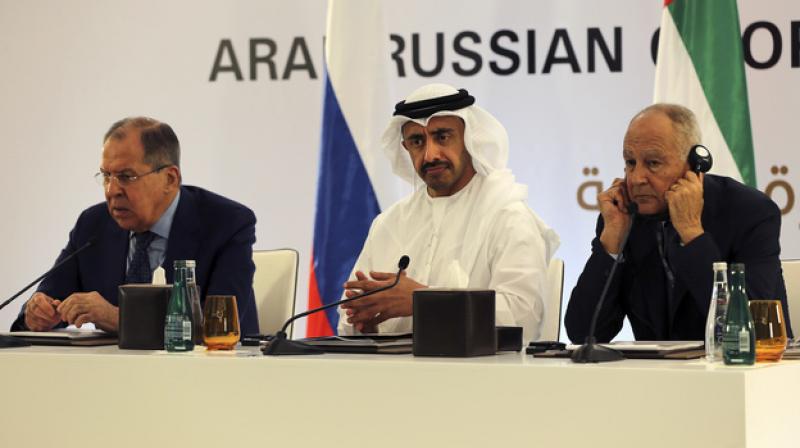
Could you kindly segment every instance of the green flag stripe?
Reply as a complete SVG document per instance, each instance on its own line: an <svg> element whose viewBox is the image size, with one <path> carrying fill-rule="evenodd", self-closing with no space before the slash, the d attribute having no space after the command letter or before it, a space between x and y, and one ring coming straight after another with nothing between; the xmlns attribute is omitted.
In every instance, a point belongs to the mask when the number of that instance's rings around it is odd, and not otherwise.
<svg viewBox="0 0 800 448"><path fill-rule="evenodd" d="M746 184L756 187L755 166L746 79L744 69L743 52L737 6L735 0L674 0L668 7L670 13L692 61L704 92L721 132L731 151L733 157Z"/></svg>

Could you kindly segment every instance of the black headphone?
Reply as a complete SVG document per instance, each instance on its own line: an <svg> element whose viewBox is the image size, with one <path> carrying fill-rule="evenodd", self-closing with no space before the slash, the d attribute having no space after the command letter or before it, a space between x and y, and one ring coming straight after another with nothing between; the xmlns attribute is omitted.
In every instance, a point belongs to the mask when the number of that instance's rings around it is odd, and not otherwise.
<svg viewBox="0 0 800 448"><path fill-rule="evenodd" d="M699 174L701 172L705 173L709 171L713 164L713 159L709 150L704 145L696 144L690 150L687 159L691 172L692 171Z"/></svg>

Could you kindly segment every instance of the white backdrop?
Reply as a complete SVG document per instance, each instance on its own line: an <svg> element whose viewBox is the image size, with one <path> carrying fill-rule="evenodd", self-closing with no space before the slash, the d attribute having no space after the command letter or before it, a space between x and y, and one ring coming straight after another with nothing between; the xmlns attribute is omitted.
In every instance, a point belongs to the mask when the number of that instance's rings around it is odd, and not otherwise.
<svg viewBox="0 0 800 448"><path fill-rule="evenodd" d="M98 0L21 2L0 0L0 147L5 163L0 182L4 215L0 228L5 247L0 262L0 296L6 297L51 265L81 209L103 198L92 177L98 168L102 135L113 121L129 115L149 115L172 124L182 142L184 182L203 186L249 205L259 218L256 248L294 247L302 254L297 306L305 308L314 211L322 95L322 53L326 1L102 1ZM400 77L397 62L387 55L393 87L389 95L394 102L423 83L439 81L466 88L507 126L511 141L511 166L520 181L530 185L530 205L562 236L558 256L566 260L566 298L587 256L595 222L594 194L622 172L621 141L629 117L651 101L654 69L649 48L660 18L662 1L618 0L599 2L569 0L481 2L415 0L385 3L385 21L392 51L401 39L406 45L398 54L406 73ZM792 129L799 104L800 41L792 42L792 27L800 36L800 3L792 0L771 0L741 4L742 28L753 30L747 47L756 61L768 61L777 47L770 30L777 30L781 53L771 68L747 68L759 189L771 188L776 203L785 208L800 166ZM797 210L793 206L785 213L782 240L784 258L800 258ZM413 41L417 34L420 69L431 70L436 66L436 33L443 35L442 69L435 77L422 76L414 70ZM257 58L273 52L274 76L262 61L251 74L251 45ZM614 60L610 65L596 45L588 45L589 36L600 33ZM8 327L22 302L0 311L0 328ZM221 46L223 51L214 81L211 72ZM568 63L567 37L573 49L575 65ZM551 70L544 74L552 44ZM512 71L512 52L520 61ZM589 70L592 48L596 67ZM615 33L621 50L615 51Z"/></svg>

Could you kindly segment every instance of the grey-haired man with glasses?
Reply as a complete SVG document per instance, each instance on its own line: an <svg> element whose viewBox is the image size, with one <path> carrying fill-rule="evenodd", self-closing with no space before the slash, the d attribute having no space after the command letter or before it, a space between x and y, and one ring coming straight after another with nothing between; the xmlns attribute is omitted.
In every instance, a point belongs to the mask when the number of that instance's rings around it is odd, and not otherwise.
<svg viewBox="0 0 800 448"><path fill-rule="evenodd" d="M127 283L150 283L155 269L160 265L165 269L168 282L172 280L174 260L196 259L198 283L202 294L232 294L237 297L241 328L244 333L258 333L258 326L252 284L255 267L252 261L252 246L255 241L255 215L247 207L198 187L182 185L180 166L180 146L176 135L169 125L147 117L132 117L115 122L105 134L100 170L94 177L103 188L106 200L87 209L80 216L57 262L92 240L92 245L43 281L22 309L11 330L45 331L69 324L80 326L91 321L99 328L114 332L118 327L117 291L119 285Z"/></svg>

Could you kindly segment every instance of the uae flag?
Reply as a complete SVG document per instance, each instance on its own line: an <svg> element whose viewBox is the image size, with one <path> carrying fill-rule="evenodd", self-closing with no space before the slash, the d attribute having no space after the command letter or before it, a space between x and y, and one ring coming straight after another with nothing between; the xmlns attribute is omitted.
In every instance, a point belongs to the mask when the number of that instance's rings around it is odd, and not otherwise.
<svg viewBox="0 0 800 448"><path fill-rule="evenodd" d="M700 125L704 143L715 157L712 172L732 177L756 188L755 167L747 89L738 11L736 0L665 0L660 30L655 79L654 102L676 103L687 107L695 113Z"/></svg>

